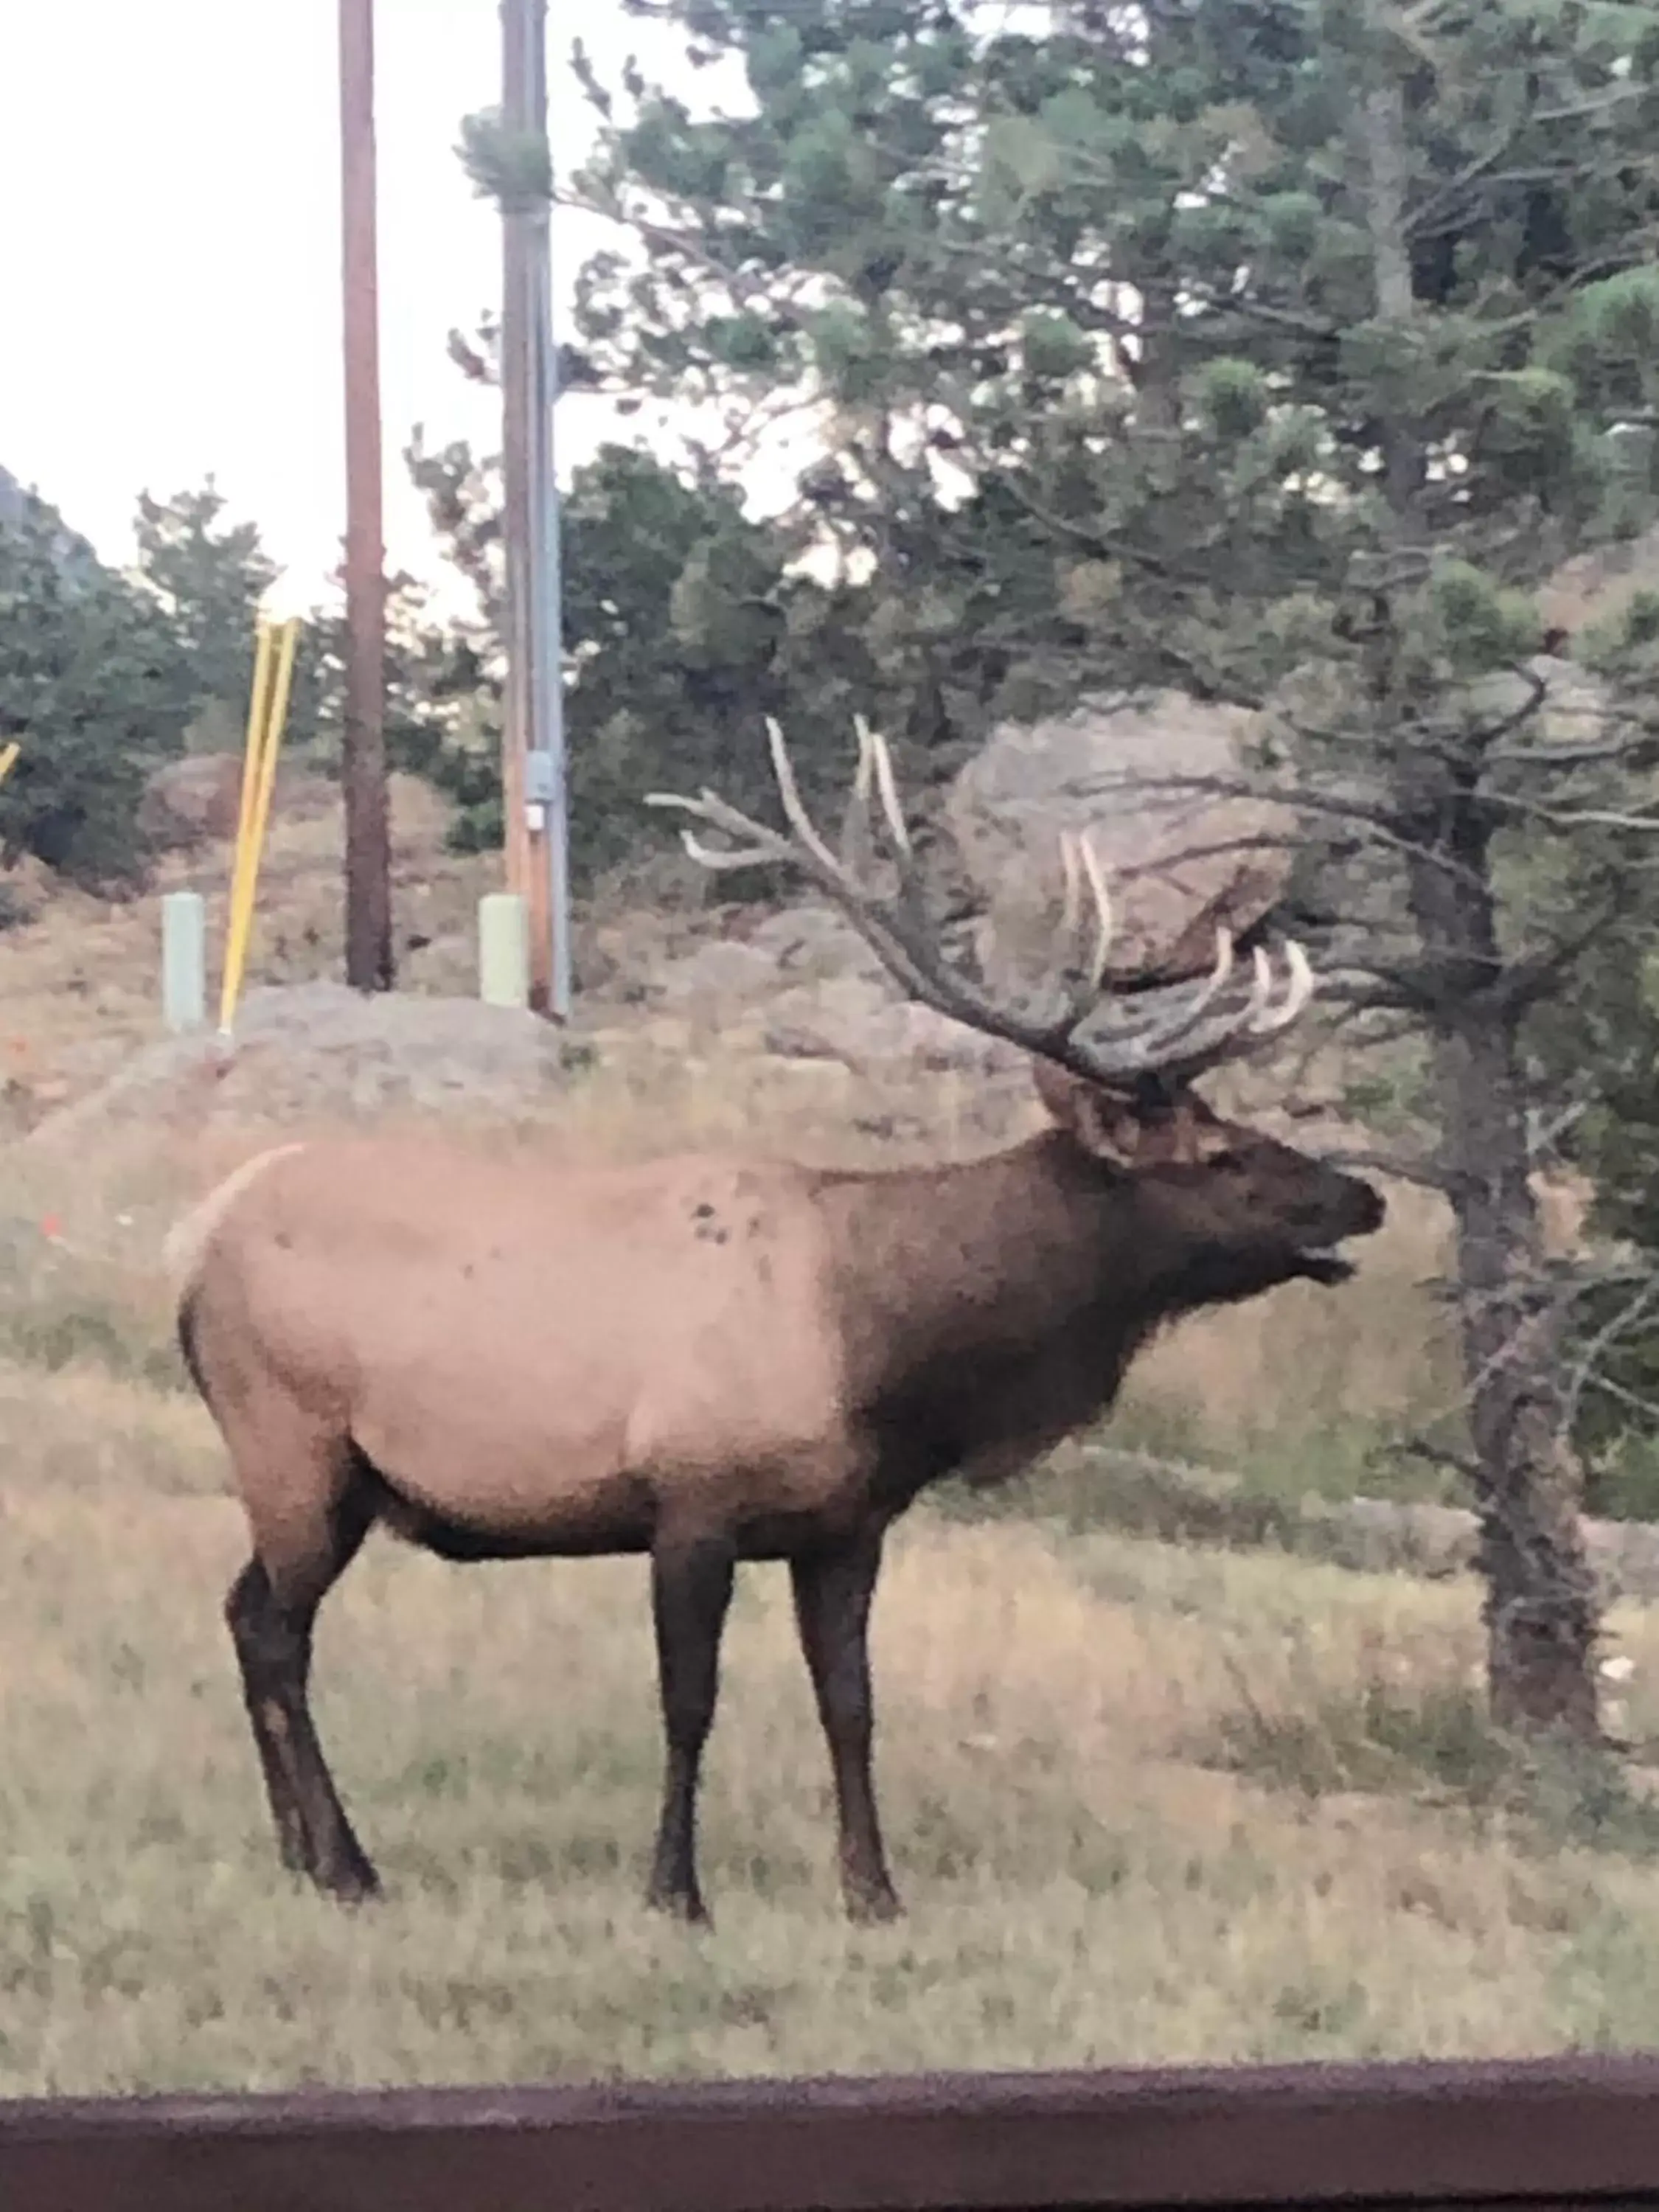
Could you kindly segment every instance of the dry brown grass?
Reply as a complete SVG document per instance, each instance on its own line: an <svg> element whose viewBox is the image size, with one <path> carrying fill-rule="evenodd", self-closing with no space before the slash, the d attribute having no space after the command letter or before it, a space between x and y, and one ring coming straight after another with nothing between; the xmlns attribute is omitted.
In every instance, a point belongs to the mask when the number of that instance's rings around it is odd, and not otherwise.
<svg viewBox="0 0 1659 2212"><path fill-rule="evenodd" d="M158 1029L161 892L198 889L206 899L210 945L222 946L228 905L229 859L224 846L210 844L192 854L170 856L158 871L153 895L118 903L41 884L33 886L36 918L0 938L0 974L5 978L0 1077L58 1096L61 1085L77 1091ZM338 975L342 960L341 830L337 794L326 783L301 779L289 797L287 814L274 829L261 871L259 913L251 956L251 975L269 982L295 981ZM471 945L477 899L499 870L488 857L458 857L441 850L441 804L428 787L408 777L392 779L393 867L400 933L431 940L401 955L405 984L410 988L468 991L477 987Z"/></svg>
<svg viewBox="0 0 1659 2212"><path fill-rule="evenodd" d="M1482 1819L1436 1738L1469 1703L1479 1647L1473 1591L1092 1536L1060 1547L1035 1528L945 1526L923 1512L902 1530L877 1611L884 1808L912 1917L897 1930L850 1932L836 1915L823 1760L778 1572L750 1571L736 1605L705 1807L705 1872L719 1924L705 1939L653 1922L637 1900L655 1805L658 1748L643 1566L635 1562L453 1570L377 1540L328 1607L319 1640L319 1721L392 1892L382 1908L343 1918L277 1872L217 1604L243 1548L206 1420L191 1403L72 1369L49 1379L0 1370L8 1439L0 1638L0 2088L69 2092L185 2086L1522 2051L1652 2038L1659 1893L1639 1829L1619 1855L1576 1844L1545 1852L1501 1812ZM1659 1624L1632 1613L1615 1627L1634 1662L1632 1726L1659 1729ZM1380 1695L1397 1717L1391 1770L1355 1789L1353 1713Z"/></svg>

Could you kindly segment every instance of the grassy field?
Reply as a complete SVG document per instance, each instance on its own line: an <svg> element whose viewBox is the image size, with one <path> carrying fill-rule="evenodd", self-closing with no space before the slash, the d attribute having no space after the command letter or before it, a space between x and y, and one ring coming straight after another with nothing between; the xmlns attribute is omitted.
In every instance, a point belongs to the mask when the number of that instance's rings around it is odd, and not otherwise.
<svg viewBox="0 0 1659 2212"><path fill-rule="evenodd" d="M752 1569L741 1582L705 1802L705 1874L717 1927L702 1938L656 1922L639 1905L659 1760L642 1566L616 1562L453 1570L376 1540L329 1607L319 1639L319 1722L392 1893L375 1911L342 1917L277 1873L217 1606L242 1540L200 1420L185 1401L85 1369L3 1385L8 1453L0 1617L0 2090L65 2092L171 2087L1526 2051L1659 2041L1659 1826L1638 1795L1601 1776L1520 1777L1480 1720L1474 1594L1295 1563L916 1516L898 1547L877 1613L881 1781L909 1921L896 1930L849 1932L836 1913L822 1759L778 1572ZM1632 1613L1614 1623L1635 1733L1659 1730L1659 1623Z"/></svg>
<svg viewBox="0 0 1659 2212"><path fill-rule="evenodd" d="M643 1567L629 1561L450 1569L376 1538L324 1613L316 1671L319 1725L390 1896L373 1911L342 1917L279 1874L219 1607L243 1545L211 1426L180 1387L153 1260L164 1221L222 1158L137 1128L96 1158L42 1164L13 1146L0 1169L0 2093L1376 2055L1492 2053L1659 2043L1659 1812L1649 1809L1646 1760L1659 1758L1659 1618L1626 1608L1609 1625L1633 1767L1527 1765L1483 1723L1475 1589L1353 1575L1275 1554L1187 1551L1034 1519L981 1523L921 1510L897 1542L875 1619L880 1784L906 1923L850 1932L836 1909L825 1766L777 1570L741 1579L704 1804L704 1875L717 1926L702 1936L657 1922L640 1905L660 1756ZM1330 1297L1299 1287L1171 1340L1146 1367L1124 1430L1253 1461L1288 1485L1346 1479L1387 1413L1434 1411L1449 1389L1429 1274L1440 1226L1407 1198L1352 1289ZM753 1104L732 1087L702 1098L607 1094L602 1070L564 1112L568 1141L635 1144L750 1124ZM70 928L60 912L0 947L15 1034L76 1042L62 997ZM90 998L143 1030L137 958L108 961Z"/></svg>

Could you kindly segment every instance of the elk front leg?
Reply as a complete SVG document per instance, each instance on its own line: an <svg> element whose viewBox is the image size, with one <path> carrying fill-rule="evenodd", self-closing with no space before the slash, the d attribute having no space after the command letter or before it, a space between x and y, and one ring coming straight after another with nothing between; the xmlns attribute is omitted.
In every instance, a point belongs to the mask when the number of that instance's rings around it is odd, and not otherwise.
<svg viewBox="0 0 1659 2212"><path fill-rule="evenodd" d="M716 1706L720 1639L733 1587L735 1548L725 1539L703 1538L688 1541L662 1540L653 1553L653 1602L666 1755L664 1793L647 1902L692 1923L709 1919L698 1886L696 1859L696 1802L702 1757Z"/></svg>
<svg viewBox="0 0 1659 2212"><path fill-rule="evenodd" d="M891 1881L882 1843L872 1772L872 1704L867 1647L869 1613L881 1559L882 1532L874 1529L843 1544L795 1559L791 1564L797 1622L831 1760L837 1811L840 1869L846 1911L854 1922L887 1921L899 1917L902 1909Z"/></svg>

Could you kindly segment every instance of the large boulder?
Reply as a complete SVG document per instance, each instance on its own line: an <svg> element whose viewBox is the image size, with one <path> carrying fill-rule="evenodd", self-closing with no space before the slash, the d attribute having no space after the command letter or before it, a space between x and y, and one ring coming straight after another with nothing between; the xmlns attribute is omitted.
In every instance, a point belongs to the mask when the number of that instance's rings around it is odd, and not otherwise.
<svg viewBox="0 0 1659 2212"><path fill-rule="evenodd" d="M906 1001L892 988L851 975L795 987L780 995L771 1007L762 1034L767 1050L784 1058L838 1060L854 1070L873 1073L884 1063L902 1064L933 1072L992 1073L1018 1066L1020 1056L1012 1047L940 1014L927 1006Z"/></svg>
<svg viewBox="0 0 1659 2212"><path fill-rule="evenodd" d="M226 1050L210 1032L160 1039L130 1059L100 1088L45 1118L26 1140L36 1150L81 1145L136 1117L161 1127L193 1126L210 1118L278 1123L320 1118L373 1121L388 1110L511 1116L542 1107L562 1086L571 1048L557 1028L527 1012L494 1007L477 1000L395 993L365 994L333 982L252 988L239 1008L234 1040Z"/></svg>
<svg viewBox="0 0 1659 2212"><path fill-rule="evenodd" d="M188 756L163 764L148 778L139 805L138 825L143 836L160 847L185 850L204 842L234 838L239 822L243 764L240 757L222 752Z"/></svg>
<svg viewBox="0 0 1659 2212"><path fill-rule="evenodd" d="M838 1060L853 1068L872 1071L886 1064L907 1064L925 1069L984 1072L1018 1061L1012 1049L906 999L865 941L839 912L822 904L801 904L765 915L738 937L711 940L659 964L635 987L638 999L726 1030L750 1020L765 1050L787 1059Z"/></svg>
<svg viewBox="0 0 1659 2212"><path fill-rule="evenodd" d="M240 822L244 762L240 753L218 750L189 754L161 765L148 777L140 803L139 826L147 837L163 849L185 852L209 843L232 842ZM315 772L308 772L296 761L280 762L271 795L274 818L303 818L332 811L338 803L337 788ZM410 781L400 778L396 793L399 814L408 811Z"/></svg>
<svg viewBox="0 0 1659 2212"><path fill-rule="evenodd" d="M1200 703L1176 690L1091 699L1071 714L1028 726L1004 725L958 775L945 798L943 816L984 908L978 952L988 980L1006 986L1034 981L1053 953L1062 895L1061 830L1086 830L1108 872L1116 924L1107 975L1121 979L1153 973L1172 979L1204 972L1212 961L1218 924L1242 934L1281 898L1291 866L1296 822L1288 808L1242 789L1248 775L1243 750L1257 724L1247 709Z"/></svg>

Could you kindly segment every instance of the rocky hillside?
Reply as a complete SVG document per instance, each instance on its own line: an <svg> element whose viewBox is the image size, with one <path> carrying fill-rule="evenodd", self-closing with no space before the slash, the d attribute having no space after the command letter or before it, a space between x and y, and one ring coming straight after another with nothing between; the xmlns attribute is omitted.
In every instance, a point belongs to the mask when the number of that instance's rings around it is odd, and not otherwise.
<svg viewBox="0 0 1659 2212"><path fill-rule="evenodd" d="M495 860L446 854L442 805L424 787L399 779L393 809L399 992L390 1003L361 1000L339 988L341 819L337 789L317 777L285 780L263 876L235 1062L227 1066L209 1040L165 1038L158 1027L159 893L189 884L208 895L214 944L223 941L235 764L211 759L185 763L152 793L151 820L169 823L176 842L149 896L118 905L54 889L38 876L27 889L33 917L0 941L6 988L4 1101L12 1128L55 1143L111 1118L214 1109L286 1118L313 1112L379 1113L393 1105L510 1113L538 1108L556 1066L633 1060L775 1062L868 1085L952 1077L969 1085L987 1126L1002 1127L1026 1092L1018 1054L902 998L850 926L822 903L726 904L719 883L675 854L605 888L577 915L575 1020L562 1041L533 1019L486 1009L476 1001L476 900L498 880ZM1004 732L947 792L942 817L969 896L968 957L1017 1000L1035 986L1048 957L1061 896L1058 830L1091 825L1115 886L1115 967L1127 973L1177 947L1179 973L1206 965L1217 921L1246 927L1276 895L1274 868L1168 862L1180 847L1259 829L1262 809L1206 802L1206 818L1120 787L1103 797L1077 794L1121 772L1212 774L1233 765L1237 718L1170 696L1103 704L1042 730Z"/></svg>

